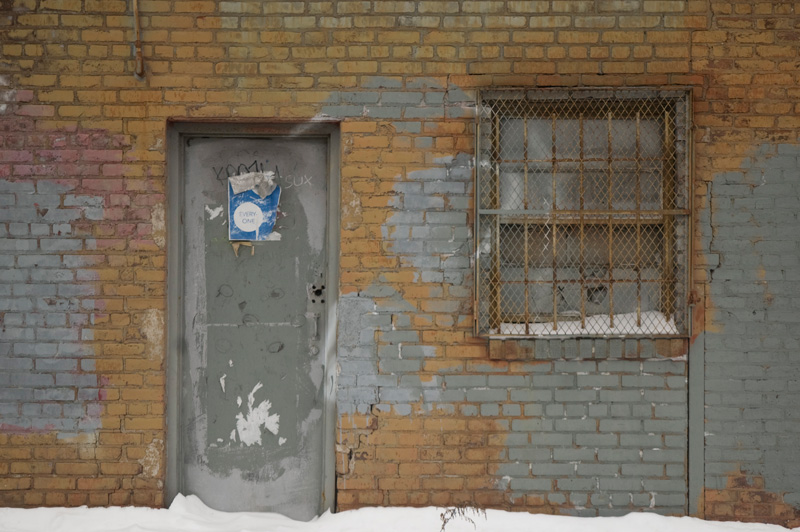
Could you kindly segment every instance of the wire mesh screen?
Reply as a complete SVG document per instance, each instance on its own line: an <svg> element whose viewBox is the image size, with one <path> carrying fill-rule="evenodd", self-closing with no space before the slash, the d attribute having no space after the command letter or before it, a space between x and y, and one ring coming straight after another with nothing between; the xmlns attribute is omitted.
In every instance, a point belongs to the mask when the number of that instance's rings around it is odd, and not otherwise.
<svg viewBox="0 0 800 532"><path fill-rule="evenodd" d="M605 336L672 337L688 334L687 311L689 212L689 181L687 157L688 95L672 91L618 91L497 90L482 93L479 107L477 188L478 334L510 336Z"/></svg>

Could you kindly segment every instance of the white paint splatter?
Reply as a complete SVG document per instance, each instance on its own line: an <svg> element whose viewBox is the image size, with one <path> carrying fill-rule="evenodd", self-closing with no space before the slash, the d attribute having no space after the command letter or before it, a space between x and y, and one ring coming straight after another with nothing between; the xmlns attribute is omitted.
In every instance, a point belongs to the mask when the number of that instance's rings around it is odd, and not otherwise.
<svg viewBox="0 0 800 532"><path fill-rule="evenodd" d="M280 241L281 239L281 234L277 232L273 231L264 238L263 240L268 241Z"/></svg>
<svg viewBox="0 0 800 532"><path fill-rule="evenodd" d="M232 359L229 359L228 363L229 367L233 368L233 363Z"/></svg>
<svg viewBox="0 0 800 532"><path fill-rule="evenodd" d="M223 393L225 393L225 382L227 375L228 374L223 374L220 378L219 380L221 388Z"/></svg>
<svg viewBox="0 0 800 532"><path fill-rule="evenodd" d="M213 220L220 216L225 208L222 206L220 206L214 209L211 209L207 204L205 207L205 211L207 212L209 216L209 220Z"/></svg>
<svg viewBox="0 0 800 532"><path fill-rule="evenodd" d="M326 199L322 191L318 189L312 189L302 194L298 195L304 212L308 221L307 226L307 239L313 250L322 250L325 233L324 229L326 222L326 214L325 203Z"/></svg>
<svg viewBox="0 0 800 532"><path fill-rule="evenodd" d="M229 438L230 440L235 442L236 440L236 429L233 429L230 434Z"/></svg>
<svg viewBox="0 0 800 532"><path fill-rule="evenodd" d="M151 220L154 242L159 248L163 248L166 243L166 233L165 210L165 206L162 204L157 204L153 206L151 214Z"/></svg>
<svg viewBox="0 0 800 532"><path fill-rule="evenodd" d="M165 331L165 326L164 311L156 309L149 309L145 311L144 316L141 321L140 329L147 341L146 346L146 355L151 360L157 360L163 358L164 351Z"/></svg>
<svg viewBox="0 0 800 532"><path fill-rule="evenodd" d="M146 448L144 456L137 461L142 465L142 474L144 477L155 478L159 476L161 464L161 456L163 455L164 445L164 441L160 439L155 439Z"/></svg>
<svg viewBox="0 0 800 532"><path fill-rule="evenodd" d="M239 440L247 446L257 444L262 445L261 432L262 427L266 429L274 435L278 434L280 416L277 414L270 414L271 402L267 400L262 401L258 406L254 408L255 400L254 394L264 386L260 381L254 387L248 396L248 401L247 405L248 411L246 415L240 412L236 416L236 429L238 433Z"/></svg>
<svg viewBox="0 0 800 532"><path fill-rule="evenodd" d="M237 396L237 406L240 407L241 407L242 401L241 397L239 396Z"/></svg>
<svg viewBox="0 0 800 532"><path fill-rule="evenodd" d="M285 444L287 440L286 438L280 437L279 440L279 446L281 446Z"/></svg>

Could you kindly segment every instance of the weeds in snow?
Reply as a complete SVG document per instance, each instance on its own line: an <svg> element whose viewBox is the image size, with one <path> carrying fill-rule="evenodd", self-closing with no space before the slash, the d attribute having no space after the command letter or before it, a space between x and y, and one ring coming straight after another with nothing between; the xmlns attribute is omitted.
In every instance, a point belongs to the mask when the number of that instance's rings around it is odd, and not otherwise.
<svg viewBox="0 0 800 532"><path fill-rule="evenodd" d="M470 517L471 513L477 516L482 516L486 520L486 510L481 508L476 508L465 504L460 505L445 509L440 515L440 517L442 524L440 532L446 532L446 528L447 524L456 519L459 518L463 519L477 528L474 520Z"/></svg>

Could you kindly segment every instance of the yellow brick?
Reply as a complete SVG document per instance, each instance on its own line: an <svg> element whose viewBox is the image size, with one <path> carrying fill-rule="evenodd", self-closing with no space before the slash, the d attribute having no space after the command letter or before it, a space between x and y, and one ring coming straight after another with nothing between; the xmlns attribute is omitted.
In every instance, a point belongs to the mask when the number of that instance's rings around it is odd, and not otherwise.
<svg viewBox="0 0 800 532"><path fill-rule="evenodd" d="M59 478L39 477L33 479L33 488L39 490L69 490L75 488L75 479L69 478Z"/></svg>
<svg viewBox="0 0 800 532"><path fill-rule="evenodd" d="M489 32L485 31L478 31L470 33L470 43L504 43L509 42L510 34L506 31L493 31Z"/></svg>
<svg viewBox="0 0 800 532"><path fill-rule="evenodd" d="M595 74L599 72L599 64L594 61L571 61L569 62L561 62L557 64L556 71L561 74L576 74L593 73Z"/></svg>
<svg viewBox="0 0 800 532"><path fill-rule="evenodd" d="M55 85L57 78L55 75L43 74L35 74L22 78L21 80L24 85L40 87L47 86L51 86Z"/></svg>
<svg viewBox="0 0 800 532"><path fill-rule="evenodd" d="M117 105L105 105L103 108L103 114L105 117L118 118L144 118L147 113L147 109L143 106Z"/></svg>
<svg viewBox="0 0 800 532"><path fill-rule="evenodd" d="M582 29L606 29L615 27L616 23L616 17L600 16L577 16L573 18L574 27Z"/></svg>
<svg viewBox="0 0 800 532"><path fill-rule="evenodd" d="M257 74L259 69L258 63L246 63L224 62L216 64L215 69L215 74L245 76L253 76Z"/></svg>
<svg viewBox="0 0 800 532"><path fill-rule="evenodd" d="M672 12L682 12L686 6L685 0L644 0L643 7L645 12L665 13Z"/></svg>
<svg viewBox="0 0 800 532"><path fill-rule="evenodd" d="M105 90L92 90L90 91L84 90L82 91L77 91L77 100L83 103L113 103L117 101L117 94L115 91Z"/></svg>
<svg viewBox="0 0 800 532"><path fill-rule="evenodd" d="M97 106L82 106L60 105L57 110L58 117L67 118L88 118L101 116L102 112L101 108Z"/></svg>
<svg viewBox="0 0 800 532"><path fill-rule="evenodd" d="M125 0L85 0L85 10L88 12L126 12L128 8L128 2Z"/></svg>
<svg viewBox="0 0 800 532"><path fill-rule="evenodd" d="M217 6L217 2L211 1L179 1L175 3L174 8L176 12L201 13L213 13Z"/></svg>
<svg viewBox="0 0 800 532"><path fill-rule="evenodd" d="M756 54L762 57L781 57L786 58L795 57L797 54L797 50L796 46L790 46L756 46Z"/></svg>
<svg viewBox="0 0 800 532"><path fill-rule="evenodd" d="M569 31L558 31L557 38L558 42L563 43L572 44L593 43L598 42L599 37L599 33L595 32Z"/></svg>
<svg viewBox="0 0 800 532"><path fill-rule="evenodd" d="M459 62L424 62L424 73L429 76L456 75L462 75L467 73L467 64Z"/></svg>
<svg viewBox="0 0 800 532"><path fill-rule="evenodd" d="M191 76L183 75L160 75L158 76L150 76L149 79L151 87L192 87L192 80ZM128 78L133 79L133 76L128 76ZM135 86L132 82L131 86Z"/></svg>
<svg viewBox="0 0 800 532"><path fill-rule="evenodd" d="M689 61L649 61L647 64L647 72L652 73L664 73L685 72L689 71Z"/></svg>
<svg viewBox="0 0 800 532"><path fill-rule="evenodd" d="M82 7L82 2L79 0L42 0L38 9L45 10L53 10L76 11L80 11Z"/></svg>
<svg viewBox="0 0 800 532"><path fill-rule="evenodd" d="M626 59L631 56L631 49L627 47L617 47L619 46L611 48L611 57L614 59Z"/></svg>
<svg viewBox="0 0 800 532"><path fill-rule="evenodd" d="M301 72L297 65L291 63L261 62L258 70L260 74L300 74Z"/></svg>
<svg viewBox="0 0 800 532"><path fill-rule="evenodd" d="M655 56L663 58L684 58L689 56L689 48L686 46L655 46Z"/></svg>
<svg viewBox="0 0 800 532"><path fill-rule="evenodd" d="M643 32L627 31L607 31L602 33L601 38L602 42L613 43L640 43L644 41L644 36Z"/></svg>
<svg viewBox="0 0 800 532"><path fill-rule="evenodd" d="M259 35L262 43L281 44L285 45L290 44L300 44L303 40L303 33L299 32L273 31L262 31Z"/></svg>
<svg viewBox="0 0 800 532"><path fill-rule="evenodd" d="M343 73L377 73L378 61L339 61L336 66L337 71Z"/></svg>
<svg viewBox="0 0 800 532"><path fill-rule="evenodd" d="M644 72L644 64L639 62L608 62L603 64L603 72L609 74L639 74Z"/></svg>
<svg viewBox="0 0 800 532"><path fill-rule="evenodd" d="M346 51L347 56L351 59L365 59L369 57L370 47L363 45L356 46L347 46Z"/></svg>
<svg viewBox="0 0 800 532"><path fill-rule="evenodd" d="M653 31L647 33L647 41L654 43L669 44L667 43L686 45L690 42L690 33L686 31L676 31Z"/></svg>
<svg viewBox="0 0 800 532"><path fill-rule="evenodd" d="M107 41L116 42L124 40L124 34L122 30L107 30L89 29L81 31L81 38L84 42L101 41Z"/></svg>
<svg viewBox="0 0 800 532"><path fill-rule="evenodd" d="M393 28L397 25L395 17L391 16L357 16L353 18L354 27L377 28Z"/></svg>
<svg viewBox="0 0 800 532"><path fill-rule="evenodd" d="M658 26L661 22L661 17L652 15L645 16L620 16L618 22L621 29L646 29Z"/></svg>
<svg viewBox="0 0 800 532"><path fill-rule="evenodd" d="M40 45L36 44L26 44L24 47L24 55L31 57L39 57L43 55L44 51L44 47Z"/></svg>
<svg viewBox="0 0 800 532"><path fill-rule="evenodd" d="M306 29L315 28L316 24L316 17L310 16L287 16L283 18L283 23L285 28L289 30L302 29Z"/></svg>
<svg viewBox="0 0 800 532"><path fill-rule="evenodd" d="M170 31L170 38L172 42L183 43L209 43L213 41L214 33L207 31L202 31L199 30L195 31Z"/></svg>
<svg viewBox="0 0 800 532"><path fill-rule="evenodd" d="M696 31L691 34L692 43L712 43L714 44L727 42L728 38L728 32L724 31Z"/></svg>
<svg viewBox="0 0 800 532"><path fill-rule="evenodd" d="M192 28L194 25L195 18L191 16L182 16L171 14L173 15L153 16L150 17L150 23L152 28Z"/></svg>
<svg viewBox="0 0 800 532"><path fill-rule="evenodd" d="M63 26L90 27L99 27L104 25L104 20L102 16L98 15L71 15L65 14L61 16L61 23Z"/></svg>
<svg viewBox="0 0 800 532"><path fill-rule="evenodd" d="M479 16L447 16L443 18L443 27L446 29L474 29L482 27L483 23L483 17Z"/></svg>
<svg viewBox="0 0 800 532"><path fill-rule="evenodd" d="M19 14L16 19L17 24L25 26L35 26L39 27L44 26L57 26L59 23L59 16L56 14Z"/></svg>
<svg viewBox="0 0 800 532"><path fill-rule="evenodd" d="M334 43L344 43L348 44L357 43L371 43L375 41L376 32L373 30L341 30L339 31L334 31L332 36Z"/></svg>
<svg viewBox="0 0 800 532"><path fill-rule="evenodd" d="M466 40L464 32L450 31L440 31L432 30L432 31L425 33L423 37L423 42L427 44L463 44Z"/></svg>
<svg viewBox="0 0 800 532"><path fill-rule="evenodd" d="M325 58L327 51L326 47L318 46L320 47L292 47L291 52L292 57L300 59L318 59Z"/></svg>
<svg viewBox="0 0 800 532"><path fill-rule="evenodd" d="M321 76L317 78L317 86L321 88L353 88L357 86L358 80L356 76Z"/></svg>
<svg viewBox="0 0 800 532"><path fill-rule="evenodd" d="M568 54L570 59L586 59L588 56L588 50L584 47L572 47L568 49Z"/></svg>
<svg viewBox="0 0 800 532"><path fill-rule="evenodd" d="M708 20L706 16L665 16L663 22L665 28L678 28L701 29L706 29L708 24Z"/></svg>
<svg viewBox="0 0 800 532"><path fill-rule="evenodd" d="M567 16L536 16L531 18L530 23L530 28L550 29L568 27L571 23L571 17Z"/></svg>
<svg viewBox="0 0 800 532"><path fill-rule="evenodd" d="M2 47L2 54L10 56L17 56L22 55L22 46L18 44L4 44Z"/></svg>
<svg viewBox="0 0 800 532"><path fill-rule="evenodd" d="M416 31L384 31L378 33L378 43L403 44L418 44L420 41L420 32Z"/></svg>
<svg viewBox="0 0 800 532"><path fill-rule="evenodd" d="M74 95L73 91L69 90L55 90L51 91L39 91L39 102L72 102L74 99Z"/></svg>

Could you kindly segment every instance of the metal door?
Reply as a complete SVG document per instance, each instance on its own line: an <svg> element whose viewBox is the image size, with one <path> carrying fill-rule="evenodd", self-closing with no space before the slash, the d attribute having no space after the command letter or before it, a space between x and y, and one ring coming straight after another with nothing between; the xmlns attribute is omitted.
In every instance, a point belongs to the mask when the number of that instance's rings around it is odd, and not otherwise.
<svg viewBox="0 0 800 532"><path fill-rule="evenodd" d="M171 184L180 197L180 218L171 222L180 230L180 293L172 303L181 307L170 318L178 322L172 333L177 339L173 400L178 402L169 436L172 458L177 462L170 472L172 491L198 495L208 506L227 511L276 511L297 519L310 519L325 508L326 446L333 446L325 437L330 408L326 406L327 325L331 307L328 296L337 292L330 286L328 256L328 196L331 136L235 136L177 134L179 175ZM228 177L252 172L273 172L280 189L277 218L269 240L254 242L229 241Z"/></svg>

